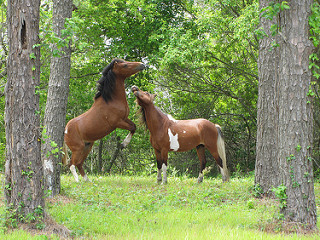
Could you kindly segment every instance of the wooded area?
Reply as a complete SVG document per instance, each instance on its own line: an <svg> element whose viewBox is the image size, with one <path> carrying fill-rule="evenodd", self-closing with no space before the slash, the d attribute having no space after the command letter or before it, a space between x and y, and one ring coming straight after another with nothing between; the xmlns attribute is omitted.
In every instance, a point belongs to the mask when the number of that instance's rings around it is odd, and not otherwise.
<svg viewBox="0 0 320 240"><path fill-rule="evenodd" d="M320 115L319 76L320 6L318 1L306 1L303 6L297 1L238 1L234 0L186 1L177 0L117 1L90 0L66 1L42 1L39 10L39 40L18 47L29 51L24 61L30 60L34 66L31 71L39 74L39 83L34 76L34 94L40 105L28 110L35 112L36 129L30 132L42 132L42 136L34 136L42 141L42 159L45 163L46 189L53 195L59 192L60 184L54 172L60 170L60 166L56 160L60 158L60 151L65 123L89 109L96 92L96 82L100 78L102 69L116 57L131 61L141 61L148 64L151 68L126 80L127 98L130 110L130 118L139 126L129 146L121 150L120 143L129 132L118 129L95 144L85 163L85 172L93 174L105 174L148 175L157 171L154 153L149 141L149 134L140 123L134 96L130 90L131 86L136 85L143 90L157 94L155 105L176 119L204 118L221 126L224 134L228 168L233 175L247 174L256 170L256 183L263 193L269 193L271 188L284 184L296 190L301 187L301 197L314 202L313 177L318 178L320 174ZM19 24L25 20L10 20L9 1L0 1L0 112L5 113L5 98L9 102L15 95L10 86L25 87L25 84L19 83L17 76L28 76L18 71L13 75L13 67L20 67L20 63L10 65L9 40L13 41L6 23ZM177 175L197 176L199 171L198 154L194 151L169 154L168 174ZM0 113L0 155L5 157L5 149L14 134L5 131L5 115ZM207 167L206 176L216 176L220 173L211 155L206 151ZM6 124L14 122L8 118L17 107L17 115L21 106L11 101L12 107L6 107ZM288 199L288 208L282 209L285 216L293 215L285 209L295 208ZM301 159L306 163L300 168L296 168L295 159ZM0 168L5 169L5 158L0 156ZM285 165L287 175L279 170L279 164ZM315 213L315 203L306 210ZM306 185L298 181L294 184L296 179L306 179ZM56 184L52 190L47 183L51 181ZM311 225L317 223L314 215ZM289 199L292 192L287 186ZM292 139L296 139L291 144L285 145ZM70 172L66 167L61 170ZM64 3L59 8L57 3ZM60 117L55 119L55 113Z"/></svg>

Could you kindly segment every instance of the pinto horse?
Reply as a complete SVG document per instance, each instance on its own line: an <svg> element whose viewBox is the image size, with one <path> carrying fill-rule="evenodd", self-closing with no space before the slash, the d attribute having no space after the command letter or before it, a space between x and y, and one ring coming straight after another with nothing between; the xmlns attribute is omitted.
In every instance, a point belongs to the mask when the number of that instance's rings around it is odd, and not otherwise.
<svg viewBox="0 0 320 240"><path fill-rule="evenodd" d="M93 145L96 140L100 139L109 134L117 128L129 130L130 132L122 143L122 147L126 147L129 143L136 129L135 123L128 119L129 109L126 98L125 85L125 79L147 67L142 62L129 62L119 59L114 59L102 72L102 76L98 82L98 92L96 93L94 103L88 111L68 122L65 129L63 150L65 153L62 160L65 166L67 162L66 145L68 146L72 153L71 159L69 165L71 171L76 181L78 182L78 176L75 167L77 167L84 180L88 180L87 176L84 171L82 166Z"/></svg>
<svg viewBox="0 0 320 240"><path fill-rule="evenodd" d="M226 162L226 158L224 141L222 137L222 132L220 127L205 119L177 120L173 119L170 115L165 114L160 110L154 106L153 101L155 95L142 91L137 87L133 85L132 90L137 99L137 103L141 106L142 118L150 133L150 141L155 151L158 171L157 180L159 184L161 180L163 184L167 183L167 166L168 152L171 151L184 152L196 148L198 157L200 161L200 170L198 180L200 184L203 180L203 171L206 165L205 150L206 147L214 158L220 169L223 181L227 181L229 178ZM161 169L163 173L163 182L162 180Z"/></svg>

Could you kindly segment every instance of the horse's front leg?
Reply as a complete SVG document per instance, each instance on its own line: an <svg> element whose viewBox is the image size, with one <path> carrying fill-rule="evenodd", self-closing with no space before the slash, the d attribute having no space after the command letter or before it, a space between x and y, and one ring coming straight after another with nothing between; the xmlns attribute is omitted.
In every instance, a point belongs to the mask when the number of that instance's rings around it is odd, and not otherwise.
<svg viewBox="0 0 320 240"><path fill-rule="evenodd" d="M163 176L162 184L167 184L167 166L168 152L167 150L163 150L162 148L161 153L161 168ZM158 175L159 173L159 169L160 167L158 163L158 165ZM159 163L158 160L157 162Z"/></svg>
<svg viewBox="0 0 320 240"><path fill-rule="evenodd" d="M126 147L130 142L134 133L135 133L136 129L136 125L129 119L123 119L125 120L120 120L118 124L117 125L118 128L128 130L131 132L129 133L121 144L121 149Z"/></svg>
<svg viewBox="0 0 320 240"><path fill-rule="evenodd" d="M162 167L161 152L155 149L155 152L157 164L157 182L159 185L162 181Z"/></svg>

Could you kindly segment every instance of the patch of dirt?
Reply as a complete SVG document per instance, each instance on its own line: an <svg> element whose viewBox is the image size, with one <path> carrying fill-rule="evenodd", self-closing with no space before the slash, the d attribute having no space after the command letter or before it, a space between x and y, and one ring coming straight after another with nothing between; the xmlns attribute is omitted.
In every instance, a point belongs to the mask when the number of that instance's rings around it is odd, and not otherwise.
<svg viewBox="0 0 320 240"><path fill-rule="evenodd" d="M57 223L49 216L46 216L43 221L44 225L46 226L42 229L37 229L36 224L19 224L18 228L17 229L21 229L28 232L32 235L44 235L48 237L50 240L50 236L55 235L59 237L59 239L64 239L62 240L69 239L73 239L73 237L70 230L64 226ZM15 229L12 229L8 231L14 231Z"/></svg>
<svg viewBox="0 0 320 240"><path fill-rule="evenodd" d="M36 223L27 223L29 224L20 223L17 228L7 230L9 231L9 232L17 229L21 229L25 231L26 231L32 235L44 235L48 237L49 239L54 235L59 237L59 239L73 239L74 237L72 234L71 230L70 230L66 227L62 225L57 223L52 217L47 214L45 214L45 216L43 220L43 223L45 227L42 229L38 229ZM61 205L67 204L73 201L73 200L65 196L60 195L54 196L56 197L46 199L46 202L50 204L63 204Z"/></svg>
<svg viewBox="0 0 320 240"><path fill-rule="evenodd" d="M46 201L47 203L54 204L59 203L59 204L61 203L63 205L73 202L73 200L72 199L62 195L58 195L52 198L47 198Z"/></svg>
<svg viewBox="0 0 320 240"><path fill-rule="evenodd" d="M282 233L288 235L292 234L309 235L319 234L319 230L317 229L311 229L310 226L307 226L304 224L299 223L295 222L288 222L274 219L273 221L263 225L264 226L260 226L262 230L268 233L272 233L277 234Z"/></svg>

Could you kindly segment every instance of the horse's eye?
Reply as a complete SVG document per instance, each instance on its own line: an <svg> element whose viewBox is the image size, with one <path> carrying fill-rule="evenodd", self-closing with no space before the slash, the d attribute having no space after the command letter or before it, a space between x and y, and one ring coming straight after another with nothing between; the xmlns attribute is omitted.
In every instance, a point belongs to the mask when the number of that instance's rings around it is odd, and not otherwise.
<svg viewBox="0 0 320 240"><path fill-rule="evenodd" d="M124 64L124 68L127 68L129 66L126 64Z"/></svg>

